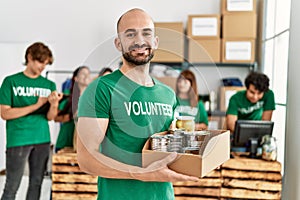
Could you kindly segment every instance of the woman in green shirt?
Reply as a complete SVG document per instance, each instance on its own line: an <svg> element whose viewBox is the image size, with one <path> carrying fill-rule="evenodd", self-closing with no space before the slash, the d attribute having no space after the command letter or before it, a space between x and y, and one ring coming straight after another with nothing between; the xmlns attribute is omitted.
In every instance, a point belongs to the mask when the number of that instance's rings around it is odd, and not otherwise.
<svg viewBox="0 0 300 200"><path fill-rule="evenodd" d="M208 123L208 117L203 103L198 97L198 93L196 80L195 76L193 72L189 70L185 70L180 73L180 74L177 80L176 87L176 92L178 105L176 108L175 112L176 112L181 116L191 116L195 117L195 129L198 130L203 130L207 129Z"/></svg>
<svg viewBox="0 0 300 200"><path fill-rule="evenodd" d="M61 149L65 147L73 147L73 143L74 133L75 126L74 119L77 114L78 103L79 97L91 81L90 72L89 68L86 66L81 66L76 69L73 73L70 91L64 92L69 94L69 97L63 101L59 105L59 111L58 115L55 119L56 122L62 122L56 143L55 148L56 152Z"/></svg>

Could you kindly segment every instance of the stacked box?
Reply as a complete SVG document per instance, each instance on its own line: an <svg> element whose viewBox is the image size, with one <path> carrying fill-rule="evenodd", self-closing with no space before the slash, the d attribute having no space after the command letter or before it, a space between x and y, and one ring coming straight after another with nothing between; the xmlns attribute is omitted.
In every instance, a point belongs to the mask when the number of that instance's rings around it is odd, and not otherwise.
<svg viewBox="0 0 300 200"><path fill-rule="evenodd" d="M231 38L238 38L255 39L257 36L257 14L253 13L237 13L231 14L225 14L223 15L222 24L222 37L226 39Z"/></svg>
<svg viewBox="0 0 300 200"><path fill-rule="evenodd" d="M187 30L188 40L188 58L189 62L193 63L200 62L204 63L215 62L220 62L221 49L220 30L220 15L188 15L188 26Z"/></svg>
<svg viewBox="0 0 300 200"><path fill-rule="evenodd" d="M183 62L184 60L184 30L183 23L181 22L156 22L155 25L155 30L156 34L159 38L159 43L158 48L155 52L155 54L152 60L152 62Z"/></svg>
<svg viewBox="0 0 300 200"><path fill-rule="evenodd" d="M189 62L193 63L200 62L206 63L213 62L219 62L221 61L220 57L221 49L221 40L219 39L189 39L188 50L188 54Z"/></svg>
<svg viewBox="0 0 300 200"><path fill-rule="evenodd" d="M257 34L257 27L256 0L243 0L239 1L233 0L221 0L222 22L222 30L221 34L222 40L222 62L227 63L251 63L255 62L255 45Z"/></svg>
<svg viewBox="0 0 300 200"><path fill-rule="evenodd" d="M235 13L246 13L244 12L256 13L257 9L257 4L256 0L238 0L240 1L234 0L221 0L221 12L222 14Z"/></svg>
<svg viewBox="0 0 300 200"><path fill-rule="evenodd" d="M220 111L227 111L227 106L228 108L229 101L232 95L234 95L236 92L247 89L245 87L235 86L226 86L224 87L220 87L220 99L219 97L220 103L219 101L220 105Z"/></svg>
<svg viewBox="0 0 300 200"><path fill-rule="evenodd" d="M255 40L253 39L246 39L238 38L240 39L235 39L231 38L233 39L223 39L222 42L222 62L227 63L251 63L255 62Z"/></svg>

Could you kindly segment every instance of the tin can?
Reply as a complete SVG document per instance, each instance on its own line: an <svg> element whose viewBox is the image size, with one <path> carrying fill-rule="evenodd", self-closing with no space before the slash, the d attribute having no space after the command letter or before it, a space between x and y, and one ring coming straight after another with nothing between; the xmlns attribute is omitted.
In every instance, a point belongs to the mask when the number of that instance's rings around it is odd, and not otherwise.
<svg viewBox="0 0 300 200"><path fill-rule="evenodd" d="M179 116L175 118L177 119L176 122L176 128L180 129L184 129L186 131L190 132L195 130L195 124L194 117L190 116Z"/></svg>
<svg viewBox="0 0 300 200"><path fill-rule="evenodd" d="M153 137L152 135L150 139L151 149L154 151L162 151L167 152L168 140L168 138L164 136L160 135L153 135Z"/></svg>
<svg viewBox="0 0 300 200"><path fill-rule="evenodd" d="M183 136L170 134L166 136L168 137L168 139L169 143L168 141L167 151L170 152L175 152L182 153L183 151Z"/></svg>

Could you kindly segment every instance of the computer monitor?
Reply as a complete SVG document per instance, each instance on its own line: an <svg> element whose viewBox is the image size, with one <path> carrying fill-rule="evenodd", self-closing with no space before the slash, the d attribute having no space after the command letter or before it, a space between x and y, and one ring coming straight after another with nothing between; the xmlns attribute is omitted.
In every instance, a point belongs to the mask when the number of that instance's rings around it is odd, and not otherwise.
<svg viewBox="0 0 300 200"><path fill-rule="evenodd" d="M235 130L233 136L232 148L233 147L246 147L251 154L256 154L256 150L259 145L259 143L261 139L264 135L268 135L272 136L273 126L274 126L274 122L270 121L252 120L237 120L235 124Z"/></svg>

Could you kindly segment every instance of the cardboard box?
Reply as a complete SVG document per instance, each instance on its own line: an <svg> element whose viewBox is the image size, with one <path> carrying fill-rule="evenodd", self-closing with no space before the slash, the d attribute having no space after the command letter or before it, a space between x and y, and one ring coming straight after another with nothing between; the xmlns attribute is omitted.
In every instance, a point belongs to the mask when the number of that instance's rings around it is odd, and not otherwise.
<svg viewBox="0 0 300 200"><path fill-rule="evenodd" d="M222 62L225 63L254 63L255 61L255 40L253 39L222 39Z"/></svg>
<svg viewBox="0 0 300 200"><path fill-rule="evenodd" d="M220 87L220 95L219 99L220 103L219 102L220 111L224 111L226 112L228 107L229 101L232 95L234 95L237 91L246 90L246 87L230 86L226 86L224 87Z"/></svg>
<svg viewBox="0 0 300 200"><path fill-rule="evenodd" d="M221 0L221 13L223 14L245 12L249 12L256 13L257 11L257 4L256 0L238 0L240 1L234 0Z"/></svg>
<svg viewBox="0 0 300 200"><path fill-rule="evenodd" d="M190 63L195 62L201 62L205 63L214 62L220 62L221 60L221 40L219 39L205 39L207 40L199 39L189 39L188 52L188 60Z"/></svg>
<svg viewBox="0 0 300 200"><path fill-rule="evenodd" d="M188 22L187 35L192 38L195 39L216 39L220 38L220 15L189 15L188 18Z"/></svg>
<svg viewBox="0 0 300 200"><path fill-rule="evenodd" d="M216 130L211 132L208 136L206 136L201 146L199 155L178 153L177 159L172 163L168 167L176 172L188 175L199 177L203 177L211 171L218 167L230 158L230 132L225 130ZM143 150L142 158L143 162L143 167L146 167L150 164L154 162L162 159L171 153L170 152L154 151L150 150L150 139L145 144ZM162 132L164 133L159 134L166 134L166 132Z"/></svg>
<svg viewBox="0 0 300 200"><path fill-rule="evenodd" d="M222 38L230 39L231 38L238 38L255 39L257 36L257 14L253 13L237 13L233 14L227 14L223 15L222 22Z"/></svg>
<svg viewBox="0 0 300 200"><path fill-rule="evenodd" d="M158 48L155 52L152 62L183 62L184 60L184 27L182 22L156 22L155 24L155 28L156 34L159 38L159 43Z"/></svg>
<svg viewBox="0 0 300 200"><path fill-rule="evenodd" d="M155 78L161 82L167 85L173 89L175 92L176 90L176 85L177 79L178 78L169 76L166 76L162 77L153 77Z"/></svg>

